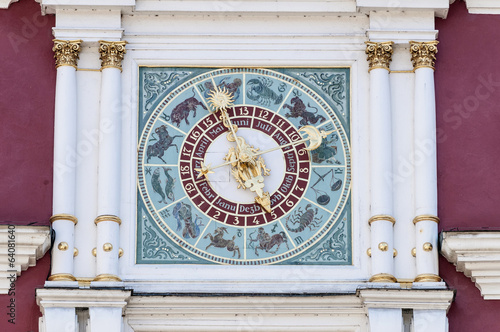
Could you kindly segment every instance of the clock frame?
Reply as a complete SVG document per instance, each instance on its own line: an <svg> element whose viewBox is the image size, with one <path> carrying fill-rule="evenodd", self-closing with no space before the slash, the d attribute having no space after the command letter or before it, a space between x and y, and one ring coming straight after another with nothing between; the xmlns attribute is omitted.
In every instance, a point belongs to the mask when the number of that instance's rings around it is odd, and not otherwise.
<svg viewBox="0 0 500 332"><path fill-rule="evenodd" d="M136 264L205 264L260 265L268 264L347 265L352 264L351 231L350 97L350 68L275 68L271 69L245 68L149 67L140 67L138 139L137 251ZM235 100L229 114L242 130L257 131L273 139L278 146L297 140L298 130L302 125L314 125L320 129L335 130L324 141L319 149L304 153L304 144L296 145L281 152L285 166L281 175L281 182L273 192L273 212L265 213L253 202L232 202L228 196L214 191L208 179L197 179L195 168L199 167L211 145L227 131L211 111L207 100L212 84L231 90ZM259 146L263 151L267 146Z"/></svg>

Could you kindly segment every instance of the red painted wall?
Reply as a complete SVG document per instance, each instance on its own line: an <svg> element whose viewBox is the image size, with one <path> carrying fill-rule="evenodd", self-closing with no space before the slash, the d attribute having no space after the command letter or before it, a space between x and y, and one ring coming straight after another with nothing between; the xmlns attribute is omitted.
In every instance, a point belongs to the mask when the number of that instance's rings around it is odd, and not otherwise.
<svg viewBox="0 0 500 332"><path fill-rule="evenodd" d="M458 1L451 6L447 20L436 19L436 27L439 31L439 50L435 72L436 86L438 141L438 189L440 226L441 230L474 230L489 229L500 230L500 98L500 62L498 58L500 51L500 15L474 15L468 13L464 2ZM500 301L483 300L475 284L461 273L456 272L456 268L442 257L440 267L442 276L450 288L456 289L456 300L449 311L450 331L455 332L468 331L499 331L497 320L500 309Z"/></svg>
<svg viewBox="0 0 500 332"><path fill-rule="evenodd" d="M53 118L55 87L55 72L52 48L52 34L51 29L54 25L54 16L41 16L40 5L32 0L23 0L11 5L9 9L0 9L0 159L0 221L13 221L19 224L34 222L38 225L48 225L52 207Z"/></svg>
<svg viewBox="0 0 500 332"><path fill-rule="evenodd" d="M52 207L53 118L55 87L55 72L52 48L52 28L55 22L54 16L42 16L39 4L32 0L22 0L11 5L9 9L0 9L0 203L0 224L12 223L18 225L48 225ZM23 272L15 284L15 296L0 295L0 331L18 332L38 331L38 320L40 312L35 300L35 289L43 286L50 268L50 257L48 253L35 266ZM8 306L12 298L16 302L15 325L8 323Z"/></svg>

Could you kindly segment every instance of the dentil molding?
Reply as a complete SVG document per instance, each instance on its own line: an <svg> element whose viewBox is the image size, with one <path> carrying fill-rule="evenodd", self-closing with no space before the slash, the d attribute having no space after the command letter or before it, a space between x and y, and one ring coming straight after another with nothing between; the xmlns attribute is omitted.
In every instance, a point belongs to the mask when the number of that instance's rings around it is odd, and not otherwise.
<svg viewBox="0 0 500 332"><path fill-rule="evenodd" d="M500 231L472 231L470 232L443 232L441 235L441 253L447 260L455 265L458 271L462 272L474 282L481 292L484 299L488 299L500 300Z"/></svg>
<svg viewBox="0 0 500 332"><path fill-rule="evenodd" d="M40 259L49 250L51 241L49 227L31 226L16 226L0 225L0 294L7 294L11 284L21 273L31 267L36 265L36 260Z"/></svg>

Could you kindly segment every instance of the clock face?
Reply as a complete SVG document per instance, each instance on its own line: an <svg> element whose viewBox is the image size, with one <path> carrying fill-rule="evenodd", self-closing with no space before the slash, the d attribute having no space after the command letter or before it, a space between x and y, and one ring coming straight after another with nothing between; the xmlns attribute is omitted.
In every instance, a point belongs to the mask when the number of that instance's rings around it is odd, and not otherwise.
<svg viewBox="0 0 500 332"><path fill-rule="evenodd" d="M136 263L177 264L222 264L245 265L278 264L351 264L351 222L350 199L351 172L349 138L349 68L284 68L272 69L236 68L155 68L141 67L140 72L138 154L137 248ZM220 98L232 99L227 113L235 132L231 133L212 103L217 90ZM325 135L317 148L308 152L312 127ZM257 186L270 195L270 212L255 200L259 195ZM255 155L250 163L236 160L240 156L234 153L245 147ZM204 166L211 169L205 176L200 173ZM247 170L237 165L250 165Z"/></svg>

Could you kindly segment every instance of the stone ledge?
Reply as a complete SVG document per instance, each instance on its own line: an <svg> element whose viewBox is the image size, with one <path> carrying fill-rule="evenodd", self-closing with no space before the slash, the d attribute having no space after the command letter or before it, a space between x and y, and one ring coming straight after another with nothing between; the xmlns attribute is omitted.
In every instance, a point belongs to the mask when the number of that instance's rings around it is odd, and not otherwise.
<svg viewBox="0 0 500 332"><path fill-rule="evenodd" d="M10 277L14 274L16 278L21 275L21 272L27 270L28 268L36 265L36 260L40 259L50 249L50 231L49 227L31 226L15 226L13 235L16 237L10 241L15 244L14 250L11 256L9 256L9 225L0 225L0 294L7 294L11 283ZM15 258L12 266L9 259Z"/></svg>
<svg viewBox="0 0 500 332"><path fill-rule="evenodd" d="M500 231L464 231L460 232L441 232L441 253L447 260L455 265L457 270L462 272L474 282L481 292L484 299L488 300L492 299L496 300L500 300Z"/></svg>

